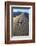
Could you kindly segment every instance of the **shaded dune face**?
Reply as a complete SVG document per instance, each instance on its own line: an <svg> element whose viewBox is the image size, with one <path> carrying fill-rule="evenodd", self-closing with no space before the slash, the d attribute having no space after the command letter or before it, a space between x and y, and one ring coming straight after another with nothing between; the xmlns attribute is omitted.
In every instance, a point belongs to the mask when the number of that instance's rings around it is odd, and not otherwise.
<svg viewBox="0 0 36 46"><path fill-rule="evenodd" d="M16 36L27 35L28 35L29 29L29 21L24 14L25 13L21 13L19 16L13 17L13 35Z"/></svg>

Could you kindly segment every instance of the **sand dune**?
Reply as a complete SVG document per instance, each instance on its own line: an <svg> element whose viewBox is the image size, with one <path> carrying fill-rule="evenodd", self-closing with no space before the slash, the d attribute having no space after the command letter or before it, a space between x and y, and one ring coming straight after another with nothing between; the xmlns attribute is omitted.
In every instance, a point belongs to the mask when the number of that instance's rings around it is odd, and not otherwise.
<svg viewBox="0 0 36 46"><path fill-rule="evenodd" d="M13 17L13 31L16 33L12 33L18 35L25 34L26 33L26 29L28 33L28 30L29 25L27 24L28 22L26 21L28 21L26 17L25 18L24 13L20 14L19 16ZM22 22L23 20L23 24L21 25L19 24L21 23L18 24L18 20L20 22ZM17 24L20 25L18 28L17 26L16 28ZM17 29L20 27L20 31ZM28 27L26 27L27 25ZM24 29L24 33L23 31ZM25 23L26 24L24 24L24 23Z"/></svg>

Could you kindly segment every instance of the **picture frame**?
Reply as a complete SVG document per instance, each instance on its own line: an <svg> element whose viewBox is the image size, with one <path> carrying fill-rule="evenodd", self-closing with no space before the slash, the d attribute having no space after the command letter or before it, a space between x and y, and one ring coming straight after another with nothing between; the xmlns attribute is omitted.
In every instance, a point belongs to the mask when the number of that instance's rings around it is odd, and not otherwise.
<svg viewBox="0 0 36 46"><path fill-rule="evenodd" d="M16 44L16 43L34 43L35 42L35 3L34 2L12 2L12 1L7 1L5 2L5 44ZM16 23L17 22L17 19L16 19L16 22L14 18L16 18L16 16L20 15L20 14L22 15L21 13L25 13L24 15L26 16L27 15L28 16L23 18L22 20L24 20L23 23L25 22L26 24L25 25L27 24L27 26L25 26L25 27L23 26L22 25L20 26L21 27L20 30L18 29L19 26L17 26L17 28L15 28L16 26L12 26L15 25L14 22ZM19 33L19 31L22 32L24 30L25 33ZM27 18L27 19L24 19L24 18ZM15 33L13 31L16 31ZM26 34L26 32L29 34ZM29 15L27 13L29 13ZM19 18L18 16L17 18ZM27 20L28 22L26 22ZM17 30L18 30L18 33ZM14 12L16 12L14 13ZM20 13L20 12L22 12ZM27 24L27 23L29 23ZM28 24L30 24L28 25ZM29 27L27 28L27 27ZM18 11L18 12L17 11ZM25 12L26 12L26 13ZM12 18L13 18L13 19ZM20 20L21 20L21 19ZM25 20L26 20L26 21ZM21 23L21 22L20 22ZM11 31L12 31L12 32ZM26 32L25 32L26 31ZM16 32L17 32L17 33ZM29 32L29 33L28 33Z"/></svg>

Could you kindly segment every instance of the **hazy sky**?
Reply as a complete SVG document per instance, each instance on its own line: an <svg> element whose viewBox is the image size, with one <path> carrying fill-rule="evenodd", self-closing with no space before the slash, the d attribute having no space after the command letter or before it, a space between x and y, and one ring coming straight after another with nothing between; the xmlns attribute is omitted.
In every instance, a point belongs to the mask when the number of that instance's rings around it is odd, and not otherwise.
<svg viewBox="0 0 36 46"><path fill-rule="evenodd" d="M17 11L21 12L25 12L29 13L29 10L30 10L31 13L31 9L16 9L14 7L13 12L19 12Z"/></svg>

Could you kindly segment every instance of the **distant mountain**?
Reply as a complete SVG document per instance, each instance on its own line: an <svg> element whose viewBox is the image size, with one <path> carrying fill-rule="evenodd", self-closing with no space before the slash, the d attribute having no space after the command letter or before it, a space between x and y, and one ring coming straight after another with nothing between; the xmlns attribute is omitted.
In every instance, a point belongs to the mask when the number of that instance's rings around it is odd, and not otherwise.
<svg viewBox="0 0 36 46"><path fill-rule="evenodd" d="M24 13L23 16L24 14L27 18L28 20L29 18L29 13L25 12L13 12L12 15L13 13L13 17L19 16L20 14Z"/></svg>
<svg viewBox="0 0 36 46"><path fill-rule="evenodd" d="M19 15L23 12L13 12L13 15L14 17Z"/></svg>

